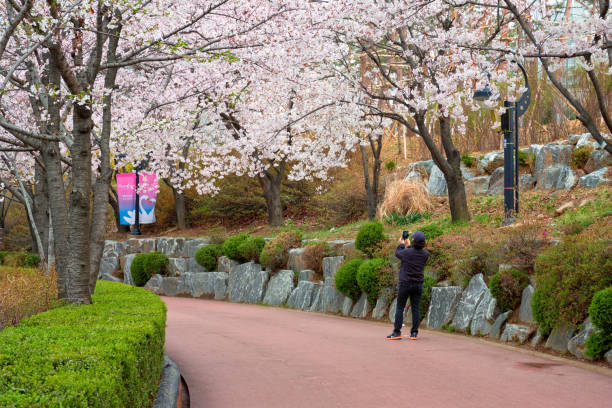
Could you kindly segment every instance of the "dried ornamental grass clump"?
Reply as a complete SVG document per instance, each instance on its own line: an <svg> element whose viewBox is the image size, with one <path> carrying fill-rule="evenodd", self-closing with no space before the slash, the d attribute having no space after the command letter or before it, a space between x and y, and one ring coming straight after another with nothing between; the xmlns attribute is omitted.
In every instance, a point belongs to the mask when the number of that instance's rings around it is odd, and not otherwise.
<svg viewBox="0 0 612 408"><path fill-rule="evenodd" d="M413 179L411 180L396 180L387 186L383 200L379 207L378 214L379 219L389 216L393 213L406 215L412 213L421 213L426 212L432 209L431 199L427 190L422 182Z"/></svg>

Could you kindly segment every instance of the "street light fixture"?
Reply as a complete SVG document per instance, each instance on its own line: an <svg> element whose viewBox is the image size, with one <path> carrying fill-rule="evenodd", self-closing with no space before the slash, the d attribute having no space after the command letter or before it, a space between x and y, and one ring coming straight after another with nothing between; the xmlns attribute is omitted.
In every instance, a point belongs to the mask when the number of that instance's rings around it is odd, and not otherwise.
<svg viewBox="0 0 612 408"><path fill-rule="evenodd" d="M513 60L519 67L523 75L526 89L517 101L513 102L508 101L504 101L503 105L506 110L502 115L501 120L501 125L504 136L504 208L505 219L503 225L508 225L514 222L513 214L518 214L519 208L518 204L519 202L519 141L518 135L519 125L519 117L523 115L527 110L530 104L531 92L526 71L523 65L516 60ZM482 102L490 99L493 94L487 83L484 89L474 91L473 99L478 102Z"/></svg>

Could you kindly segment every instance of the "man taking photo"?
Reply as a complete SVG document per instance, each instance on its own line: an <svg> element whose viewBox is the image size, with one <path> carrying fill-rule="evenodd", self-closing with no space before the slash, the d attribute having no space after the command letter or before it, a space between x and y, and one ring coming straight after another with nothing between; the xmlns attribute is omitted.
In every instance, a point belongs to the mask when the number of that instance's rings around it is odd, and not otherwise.
<svg viewBox="0 0 612 408"><path fill-rule="evenodd" d="M398 295L393 333L386 337L390 340L401 340L401 330L403 322L403 314L408 298L410 298L410 304L412 315L412 325L410 339L415 340L417 339L420 317L419 308L424 279L424 268L430 254L425 248L425 234L419 230L412 235L412 246L408 236L403 235L396 250L396 257L401 260L401 267L399 276Z"/></svg>

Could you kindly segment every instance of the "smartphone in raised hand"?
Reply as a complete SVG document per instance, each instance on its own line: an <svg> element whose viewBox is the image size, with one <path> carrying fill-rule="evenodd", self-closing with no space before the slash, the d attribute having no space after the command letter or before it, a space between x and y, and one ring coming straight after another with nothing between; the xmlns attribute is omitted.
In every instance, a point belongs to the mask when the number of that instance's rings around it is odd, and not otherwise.
<svg viewBox="0 0 612 408"><path fill-rule="evenodd" d="M409 231L403 231L402 235L402 239L404 240L408 239L410 234L409 235Z"/></svg>

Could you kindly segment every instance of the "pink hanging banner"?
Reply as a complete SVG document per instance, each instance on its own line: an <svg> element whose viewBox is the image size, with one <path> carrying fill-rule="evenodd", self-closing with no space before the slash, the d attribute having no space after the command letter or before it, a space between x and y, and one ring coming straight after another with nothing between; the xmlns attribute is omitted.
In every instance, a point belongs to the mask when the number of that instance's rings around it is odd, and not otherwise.
<svg viewBox="0 0 612 408"><path fill-rule="evenodd" d="M150 224L156 222L155 213L155 206L158 187L158 181L155 173L139 173L139 220L140 224Z"/></svg>
<svg viewBox="0 0 612 408"><path fill-rule="evenodd" d="M123 225L133 225L135 221L136 193L136 173L121 173L116 175L119 207L120 223ZM155 222L155 206L158 187L158 182L156 174L152 173L139 173L139 224L149 224Z"/></svg>

